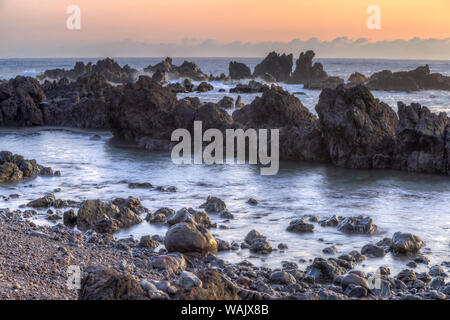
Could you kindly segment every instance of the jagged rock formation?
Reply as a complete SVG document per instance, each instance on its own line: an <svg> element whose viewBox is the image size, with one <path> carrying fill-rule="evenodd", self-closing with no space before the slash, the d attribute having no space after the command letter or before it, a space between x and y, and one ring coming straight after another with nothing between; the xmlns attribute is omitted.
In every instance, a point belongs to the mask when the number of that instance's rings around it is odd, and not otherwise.
<svg viewBox="0 0 450 320"><path fill-rule="evenodd" d="M177 66L173 64L171 58L167 57L165 60L151 67L151 65L144 69L145 72L154 73L158 71L163 72L171 79L185 78L189 78L196 81L208 81L208 76L202 72L199 66L192 62L184 61L181 66Z"/></svg>
<svg viewBox="0 0 450 320"><path fill-rule="evenodd" d="M275 52L271 52L261 63L256 66L253 75L255 78L259 77L267 81L267 75L274 78L272 79L279 82L286 82L291 76L293 64L293 55L291 54L288 55L284 54L280 55Z"/></svg>
<svg viewBox="0 0 450 320"><path fill-rule="evenodd" d="M397 131L397 141L394 168L414 172L438 173L448 175L450 166L449 158L450 144L450 118L444 113L437 114L431 113L429 109L418 104L412 104L408 106L400 102L398 104L399 124Z"/></svg>
<svg viewBox="0 0 450 320"><path fill-rule="evenodd" d="M83 62L77 62L73 70L57 69L47 70L41 75L37 77L40 80L59 80L66 78L72 81L75 81L83 77L89 77L95 74L99 74L105 77L108 81L116 83L125 83L135 81L137 76L138 71L127 65L122 67L112 59L106 58L107 59L100 60L95 64L89 63L85 65Z"/></svg>
<svg viewBox="0 0 450 320"><path fill-rule="evenodd" d="M323 65L320 63L315 63L314 66L312 61L315 55L313 51L310 50L305 52L301 52L299 58L296 62L296 68L292 75L291 83L304 84L311 81L318 82L328 79L328 75L323 69Z"/></svg>
<svg viewBox="0 0 450 320"><path fill-rule="evenodd" d="M109 128L109 124L107 120L107 103L113 86L109 84L106 78L100 74L94 74L88 77L83 77L73 82L69 82L65 77L58 82L51 82L47 81L42 85L47 97L45 101L40 106L43 116L44 124L51 126L63 126L90 129L105 129Z"/></svg>
<svg viewBox="0 0 450 320"><path fill-rule="evenodd" d="M308 109L302 105L301 101L294 96L282 90L278 87L273 86L270 90L266 91L261 98L257 97L252 103L238 110L233 113L233 119L237 122L242 124L247 128L280 128L280 156L285 159L309 160L318 161L326 161L328 158L320 131L318 129L317 117L310 113Z"/></svg>
<svg viewBox="0 0 450 320"><path fill-rule="evenodd" d="M229 75L231 79L238 80L251 78L251 69L243 63L232 61L229 64Z"/></svg>
<svg viewBox="0 0 450 320"><path fill-rule="evenodd" d="M368 89L362 85L347 89L341 86L334 90L326 89L322 91L316 109L319 116L321 129L324 135L329 155L333 163L339 166L353 168L388 168L392 166L396 129L399 122L394 111L386 104L374 98Z"/></svg>

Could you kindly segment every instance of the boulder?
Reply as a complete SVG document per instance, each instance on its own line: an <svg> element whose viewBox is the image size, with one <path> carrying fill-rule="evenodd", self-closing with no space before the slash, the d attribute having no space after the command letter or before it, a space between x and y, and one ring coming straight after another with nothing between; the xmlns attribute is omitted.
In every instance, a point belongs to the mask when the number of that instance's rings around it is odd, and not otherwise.
<svg viewBox="0 0 450 320"><path fill-rule="evenodd" d="M349 168L390 168L392 165L398 119L394 111L386 104L374 98L366 86L357 86L347 89L341 86L335 89L326 89L322 91L316 109L319 116L320 125L331 160L336 165Z"/></svg>
<svg viewBox="0 0 450 320"><path fill-rule="evenodd" d="M287 82L290 78L292 73L293 61L293 55L291 54L288 55L284 54L281 55L275 52L271 52L263 61L256 66L253 75L256 79L258 77L265 78L267 74L271 76L278 82Z"/></svg>
<svg viewBox="0 0 450 320"><path fill-rule="evenodd" d="M332 282L336 276L342 275L347 271L336 263L338 262L331 259L325 260L321 258L315 258L313 263L307 267L306 272L306 276L313 278L316 282L323 283Z"/></svg>
<svg viewBox="0 0 450 320"><path fill-rule="evenodd" d="M287 227L287 231L299 233L308 233L313 232L314 228L314 225L306 223L303 219L298 219L291 221L289 226Z"/></svg>
<svg viewBox="0 0 450 320"><path fill-rule="evenodd" d="M284 285L295 284L296 282L296 280L294 276L287 272L283 271L276 271L271 274L269 279L271 283Z"/></svg>
<svg viewBox="0 0 450 320"><path fill-rule="evenodd" d="M382 257L386 255L386 250L385 252L384 248L371 244L366 244L368 245L363 246L360 253L366 256L377 257Z"/></svg>
<svg viewBox="0 0 450 320"><path fill-rule="evenodd" d="M205 228L193 223L182 222L170 227L166 234L164 243L166 248L169 252L192 253L197 253L205 255L209 253L216 254L218 246L216 241L210 232Z"/></svg>
<svg viewBox="0 0 450 320"><path fill-rule="evenodd" d="M234 107L234 99L230 97L226 96L222 98L218 103L219 106L225 109L233 109Z"/></svg>
<svg viewBox="0 0 450 320"><path fill-rule="evenodd" d="M391 249L394 253L401 254L415 254L420 250L423 245L421 238L417 236L410 233L406 233L396 232L393 236L392 240Z"/></svg>
<svg viewBox="0 0 450 320"><path fill-rule="evenodd" d="M118 228L125 228L139 223L143 220L139 216L140 212L142 212L139 200L131 198L127 199L122 199L118 198L111 202L105 202L101 200L87 200L82 202L77 215L77 226L81 229L85 229L95 227L101 232L104 231L108 233L118 231Z"/></svg>
<svg viewBox="0 0 450 320"><path fill-rule="evenodd" d="M214 87L210 84L206 82L202 82L197 86L196 91L199 92L206 92L214 90Z"/></svg>
<svg viewBox="0 0 450 320"><path fill-rule="evenodd" d="M204 208L206 212L213 213L218 213L226 209L226 205L224 201L216 197L210 196L209 195L206 201L206 202L201 205L200 208Z"/></svg>
<svg viewBox="0 0 450 320"><path fill-rule="evenodd" d="M367 234L372 235L377 231L377 227L374 223L373 219L369 217L365 216L358 216L356 217L348 217L341 221L338 226L338 230L345 233L354 234Z"/></svg>
<svg viewBox="0 0 450 320"><path fill-rule="evenodd" d="M23 178L23 173L16 164L9 162L4 162L4 163L0 165L0 183L9 183L18 182L22 180Z"/></svg>
<svg viewBox="0 0 450 320"><path fill-rule="evenodd" d="M89 267L84 270L81 282L81 289L79 295L79 300L147 300L148 298L137 280L129 274L122 274L114 270L101 267Z"/></svg>
<svg viewBox="0 0 450 320"><path fill-rule="evenodd" d="M246 79L251 78L251 69L243 63L232 61L229 64L229 75L231 79L235 80Z"/></svg>
<svg viewBox="0 0 450 320"><path fill-rule="evenodd" d="M201 270L196 275L202 283L201 287L199 286L195 286L187 289L181 290L176 294L175 299L180 300L240 300L239 294L240 288L224 277L220 272L213 270Z"/></svg>

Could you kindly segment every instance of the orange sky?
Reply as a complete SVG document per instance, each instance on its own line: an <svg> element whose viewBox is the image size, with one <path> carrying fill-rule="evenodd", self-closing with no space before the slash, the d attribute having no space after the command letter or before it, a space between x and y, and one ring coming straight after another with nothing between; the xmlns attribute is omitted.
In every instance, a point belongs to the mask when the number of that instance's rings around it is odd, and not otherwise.
<svg viewBox="0 0 450 320"><path fill-rule="evenodd" d="M368 38L373 41L382 40L409 39L413 37L430 38L450 38L450 0L340 0L310 0L306 1L296 0L149 0L0 0L0 45L27 43L90 43L97 41L114 41L129 39L150 43L161 42L177 42L187 38L206 39L214 39L220 42L242 41L247 42L272 41L289 41L295 38L307 39L311 37L317 37L322 40L329 40L342 36L353 38ZM81 8L82 18L82 30L74 32L66 29L65 25L67 17L66 9L69 4L76 4ZM366 8L372 4L376 4L381 8L382 18L382 30L367 30L366 23L367 17Z"/></svg>

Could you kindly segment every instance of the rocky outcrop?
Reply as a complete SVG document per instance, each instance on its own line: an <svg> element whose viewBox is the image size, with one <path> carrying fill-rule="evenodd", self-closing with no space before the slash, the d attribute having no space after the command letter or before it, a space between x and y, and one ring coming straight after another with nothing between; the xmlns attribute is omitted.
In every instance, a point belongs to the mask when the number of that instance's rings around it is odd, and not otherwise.
<svg viewBox="0 0 450 320"><path fill-rule="evenodd" d="M329 154L333 163L341 167L354 168L391 168L394 152L396 130L398 122L395 112L386 104L375 98L365 86L358 86L347 89L340 85L336 90L326 89L322 91L316 109Z"/></svg>
<svg viewBox="0 0 450 320"><path fill-rule="evenodd" d="M46 100L40 106L42 111L44 124L50 126L62 126L89 129L109 129L108 116L108 103L113 87L102 74L96 73L90 76L83 77L73 82L71 82L64 78L57 82L51 82L47 81L42 85L46 95Z"/></svg>
<svg viewBox="0 0 450 320"><path fill-rule="evenodd" d="M314 66L312 61L315 55L313 51L310 50L305 52L301 52L299 58L296 62L296 66L295 70L292 75L291 83L301 84L305 84L311 82L319 83L327 79L328 77L327 73L323 69L323 65L320 63L315 63Z"/></svg>
<svg viewBox="0 0 450 320"><path fill-rule="evenodd" d="M366 84L371 90L396 91L404 91L408 92L422 90L450 90L450 77L437 73L431 73L428 65L427 65L416 68L415 70L409 71L393 72L389 70L385 70L372 74Z"/></svg>
<svg viewBox="0 0 450 320"><path fill-rule="evenodd" d="M171 58L167 57L165 60L151 67L151 65L144 69L145 72L154 73L158 71L164 72L169 79L188 78L197 81L208 81L208 76L202 72L199 66L192 62L184 61L181 66L177 66L173 64Z"/></svg>
<svg viewBox="0 0 450 320"><path fill-rule="evenodd" d="M261 63L256 66L252 77L258 78L267 79L267 75L271 76L275 81L280 82L286 82L291 76L293 64L293 55L291 54L288 55L284 54L281 55L275 52L271 52Z"/></svg>
<svg viewBox="0 0 450 320"><path fill-rule="evenodd" d="M414 172L436 173L448 175L450 167L449 159L450 141L450 118L444 113L436 114L432 113L429 109L418 104L412 104L407 106L399 101L398 106L399 124L397 130L397 136L398 140L396 150L394 168Z"/></svg>
<svg viewBox="0 0 450 320"><path fill-rule="evenodd" d="M271 89L264 93L262 97L258 97L250 104L234 112L233 117L234 121L242 124L247 128L267 128L280 129L280 157L284 159L327 161L328 157L322 135L319 130L316 116L310 113L308 109L304 107L299 99L282 90L278 87L273 86Z"/></svg>
<svg viewBox="0 0 450 320"><path fill-rule="evenodd" d="M17 77L1 84L0 85L0 125L5 126L31 126L44 125L44 119L40 104L45 100L45 94L38 81L32 78L28 77L17 76Z"/></svg>
<svg viewBox="0 0 450 320"><path fill-rule="evenodd" d="M95 64L89 63L85 65L83 62L77 62L73 70L58 69L48 70L37 77L40 80L59 80L66 78L72 81L75 81L83 77L90 77L95 74L101 75L108 81L116 83L125 83L135 81L138 74L138 71L127 65L122 67L112 59L106 58L107 59L100 60Z"/></svg>
<svg viewBox="0 0 450 320"><path fill-rule="evenodd" d="M251 70L248 66L243 63L232 61L229 64L229 75L231 79L236 80L246 79L251 78Z"/></svg>
<svg viewBox="0 0 450 320"><path fill-rule="evenodd" d="M176 96L173 92L154 81L150 77L141 76L136 83L130 83L118 88L113 92L113 96L109 110L108 118L110 127L115 137L120 139L132 141L136 142L143 137L150 137L156 139L170 140L172 131L179 127L174 115L177 102Z"/></svg>
<svg viewBox="0 0 450 320"><path fill-rule="evenodd" d="M54 174L51 168L40 165L34 160L25 160L23 156L12 153L8 151L0 151L0 183L9 183L18 182L25 178L33 178L38 175L47 176L53 176Z"/></svg>

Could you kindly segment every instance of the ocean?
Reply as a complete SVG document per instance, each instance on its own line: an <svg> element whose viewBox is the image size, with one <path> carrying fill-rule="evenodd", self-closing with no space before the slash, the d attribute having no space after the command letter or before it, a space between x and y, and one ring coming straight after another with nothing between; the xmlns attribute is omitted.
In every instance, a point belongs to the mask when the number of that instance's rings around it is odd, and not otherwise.
<svg viewBox="0 0 450 320"><path fill-rule="evenodd" d="M288 244L287 250L277 250L265 257L242 250L219 253L220 257L233 263L246 259L260 266L280 267L283 261L297 262L303 270L316 256L329 257L321 250L331 245L336 245L340 253L361 249L366 244L376 242L398 231L418 234L425 243L422 252L431 259L431 265L450 260L450 179L443 176L380 170L375 171L341 169L330 165L290 162L280 162L280 173L274 176L261 176L256 165L176 165L171 162L170 154L138 150L111 140L112 136L109 132L42 127L38 128L0 128L0 150L8 150L62 171L62 177L39 177L33 180L11 185L0 185L0 195L21 194L20 199L0 200L0 207L14 209L59 187L57 198L77 200L96 199L108 200L118 197L137 196L153 212L162 207L169 207L177 210L183 207L198 208L211 194L224 200L236 218L228 222L214 215L210 215L212 220L228 228L211 229L214 235L224 240L241 242L252 228L266 235L274 248L281 242ZM406 71L428 62L432 71L450 75L450 61L318 59L329 74L346 78L356 70L367 75L385 69ZM350 216L369 215L380 229L374 236L344 234L332 227L316 227L313 233L301 235L285 231L290 221L306 214L317 215L321 219L334 215ZM35 76L48 68L72 68L77 60L94 62L98 59L0 59L0 76L7 79L19 75ZM424 91L414 93L374 92L375 96L395 108L397 101L418 102L428 106L435 112L450 112L450 92ZM253 67L262 59L209 58L189 59L200 66L205 73L228 73L228 63L232 60L244 62ZM381 258L370 258L357 266L358 270L373 271L380 266L389 266L394 274L406 267L409 258L398 258L389 254ZM117 236L123 238L132 236L138 239L143 235L154 234L164 235L167 228L144 223L122 231ZM304 91L298 97L313 113L320 91L303 90L300 85L282 85L291 92ZM123 180L131 182L149 182L155 185L176 186L179 190L176 194L150 190L129 189ZM159 62L162 58L118 58L120 65L128 64L140 70L149 65ZM223 95L218 89L233 87L235 82L214 83L214 92L196 94L204 101L218 101ZM50 224L44 210L32 219L37 223ZM259 205L251 206L246 203L250 197L259 200ZM250 102L256 95L242 95L246 102ZM89 138L98 133L102 138L97 141ZM175 57L174 64L181 64L184 59ZM425 266L419 265L415 271L425 270Z"/></svg>

